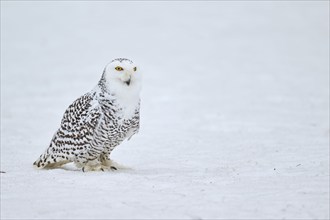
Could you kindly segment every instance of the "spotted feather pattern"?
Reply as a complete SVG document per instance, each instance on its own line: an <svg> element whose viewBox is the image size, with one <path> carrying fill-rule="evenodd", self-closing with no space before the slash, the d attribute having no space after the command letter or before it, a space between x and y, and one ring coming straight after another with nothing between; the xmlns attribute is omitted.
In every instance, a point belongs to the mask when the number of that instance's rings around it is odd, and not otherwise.
<svg viewBox="0 0 330 220"><path fill-rule="evenodd" d="M66 163L75 162L78 167L83 167L89 161L97 160L101 163L109 159L110 154L115 147L119 145L122 141L138 132L140 119L139 115L140 103L136 108L134 113L131 118L125 118L121 117L122 106L117 103L115 95L108 92L105 87L103 76L95 89L79 98L70 105L65 112L60 127L54 135L48 148L33 164L38 168L48 168L60 166Z"/></svg>

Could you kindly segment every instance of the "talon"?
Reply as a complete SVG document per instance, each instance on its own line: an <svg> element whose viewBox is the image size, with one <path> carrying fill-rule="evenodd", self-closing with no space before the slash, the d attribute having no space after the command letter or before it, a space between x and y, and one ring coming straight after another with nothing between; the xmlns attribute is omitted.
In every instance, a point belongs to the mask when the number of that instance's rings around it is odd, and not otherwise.
<svg viewBox="0 0 330 220"><path fill-rule="evenodd" d="M117 170L117 168L113 166L109 167L113 170Z"/></svg>
<svg viewBox="0 0 330 220"><path fill-rule="evenodd" d="M83 166L82 171L85 172L85 168Z"/></svg>
<svg viewBox="0 0 330 220"><path fill-rule="evenodd" d="M102 171L104 172L104 169L102 167L101 170Z"/></svg>

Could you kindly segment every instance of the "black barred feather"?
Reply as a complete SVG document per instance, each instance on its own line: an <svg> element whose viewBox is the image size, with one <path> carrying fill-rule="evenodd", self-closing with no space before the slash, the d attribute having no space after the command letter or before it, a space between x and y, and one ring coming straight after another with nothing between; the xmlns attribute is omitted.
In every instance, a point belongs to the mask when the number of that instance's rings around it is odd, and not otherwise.
<svg viewBox="0 0 330 220"><path fill-rule="evenodd" d="M50 168L60 166L69 162L74 162L83 167L88 161L95 160L103 161L108 159L112 150L122 142L125 138L129 138L139 131L139 104L137 107L134 114L131 118L125 119L121 118L117 113L120 109L113 94L108 93L104 83L103 75L98 84L97 89L80 97L71 104L64 113L60 128L55 133L47 150L33 164L38 168Z"/></svg>

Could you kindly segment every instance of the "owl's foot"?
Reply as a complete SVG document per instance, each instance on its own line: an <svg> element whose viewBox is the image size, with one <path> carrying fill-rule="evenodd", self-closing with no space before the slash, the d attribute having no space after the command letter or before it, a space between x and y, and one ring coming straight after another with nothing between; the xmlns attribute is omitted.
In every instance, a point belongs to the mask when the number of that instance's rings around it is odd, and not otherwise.
<svg viewBox="0 0 330 220"><path fill-rule="evenodd" d="M110 170L112 166L113 167L116 169L118 168L115 168L114 163L112 160L108 159L102 159L101 162L102 165L109 168Z"/></svg>
<svg viewBox="0 0 330 220"><path fill-rule="evenodd" d="M84 164L76 164L79 168L79 166L81 167L83 172L94 171L105 171L109 169L108 167L103 165L104 164L101 164L99 160L91 160Z"/></svg>
<svg viewBox="0 0 330 220"><path fill-rule="evenodd" d="M106 167L107 167L108 170L112 170L114 171L120 169L131 169L128 167L126 167L115 162L115 161L108 159L104 159L106 160L101 160L101 164Z"/></svg>
<svg viewBox="0 0 330 220"><path fill-rule="evenodd" d="M82 170L83 172L94 171L105 171L109 170L109 167L104 166L100 164L101 165L93 166L87 166L87 165L83 167L82 166Z"/></svg>
<svg viewBox="0 0 330 220"><path fill-rule="evenodd" d="M113 170L117 170L119 169L115 166L119 165L113 161L109 159L103 159L102 161L101 159L101 164L105 167L107 167L107 169L111 170L115 171Z"/></svg>

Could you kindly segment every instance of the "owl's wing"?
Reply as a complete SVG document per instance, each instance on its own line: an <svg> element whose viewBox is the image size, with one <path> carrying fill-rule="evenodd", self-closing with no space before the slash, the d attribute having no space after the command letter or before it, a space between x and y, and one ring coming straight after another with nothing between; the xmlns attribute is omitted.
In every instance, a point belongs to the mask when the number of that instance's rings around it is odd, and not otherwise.
<svg viewBox="0 0 330 220"><path fill-rule="evenodd" d="M61 129L72 132L83 132L84 130L88 133L93 133L93 132L97 126L100 116L100 110L99 105L97 101L93 99L93 97L89 92L76 100L68 107L63 116L61 124Z"/></svg>
<svg viewBox="0 0 330 220"><path fill-rule="evenodd" d="M130 140L131 139L133 135L137 134L139 132L140 124L140 102L139 102L137 107L135 111L135 113L132 119L131 118L132 124L133 124L132 129L128 135L126 136L128 137L127 140Z"/></svg>
<svg viewBox="0 0 330 220"><path fill-rule="evenodd" d="M47 149L34 163L35 167L42 168L48 166L50 167L59 166L68 162L69 162L68 157L70 153L70 150L78 151L79 150L83 150L92 138L95 131L98 125L99 120L101 116L100 108L97 100L93 100L93 94L87 93L76 100L68 107L64 114L62 119L61 126L54 135L49 147ZM72 155L75 152L71 152Z"/></svg>

